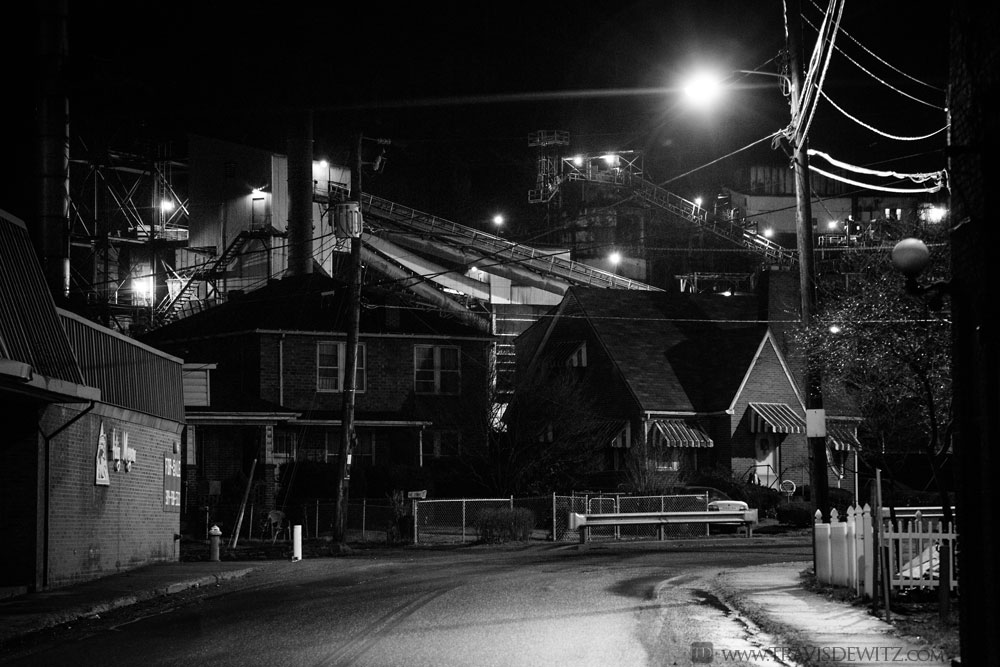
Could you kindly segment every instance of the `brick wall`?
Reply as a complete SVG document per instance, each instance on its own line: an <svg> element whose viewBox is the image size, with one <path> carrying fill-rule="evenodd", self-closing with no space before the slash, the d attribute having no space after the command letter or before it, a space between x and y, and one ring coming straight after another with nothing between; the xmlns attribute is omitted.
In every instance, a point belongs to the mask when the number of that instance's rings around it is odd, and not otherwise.
<svg viewBox="0 0 1000 667"><path fill-rule="evenodd" d="M165 511L163 500L164 455L180 458L180 425L152 420L143 415L98 404L94 410L73 422L50 441L47 586L54 587L96 578L159 561L177 560L177 545L173 536L179 532L179 513ZM128 446L135 450L135 462L129 472L116 472L109 460L110 486L95 486L95 457L102 423L107 437L110 460L113 428L128 435ZM52 433L70 421L80 411L57 405L46 409L41 421L42 432Z"/></svg>
<svg viewBox="0 0 1000 667"><path fill-rule="evenodd" d="M734 475L743 475L754 462L754 435L749 430L747 411L750 402L767 402L784 403L804 417L801 404L785 372L773 347L768 344L763 349L734 407L734 413L731 419L733 460L732 471ZM790 479L798 485L808 484L809 474L807 442L804 434L789 434L780 439L780 457L779 466L782 479Z"/></svg>

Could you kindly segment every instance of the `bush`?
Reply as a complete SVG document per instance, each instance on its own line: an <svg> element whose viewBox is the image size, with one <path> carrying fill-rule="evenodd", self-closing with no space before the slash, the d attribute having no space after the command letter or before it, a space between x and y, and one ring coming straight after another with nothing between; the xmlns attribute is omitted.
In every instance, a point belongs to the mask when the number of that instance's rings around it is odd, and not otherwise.
<svg viewBox="0 0 1000 667"><path fill-rule="evenodd" d="M520 508L501 508L484 510L478 514L474 521L474 526L478 533L481 541L485 543L498 544L513 541L529 541L535 522L535 515L531 510Z"/></svg>
<svg viewBox="0 0 1000 667"><path fill-rule="evenodd" d="M799 501L794 501L781 504L776 508L776 516L779 523L785 525L789 525L799 528L805 528L813 525L814 521L814 509L811 503Z"/></svg>

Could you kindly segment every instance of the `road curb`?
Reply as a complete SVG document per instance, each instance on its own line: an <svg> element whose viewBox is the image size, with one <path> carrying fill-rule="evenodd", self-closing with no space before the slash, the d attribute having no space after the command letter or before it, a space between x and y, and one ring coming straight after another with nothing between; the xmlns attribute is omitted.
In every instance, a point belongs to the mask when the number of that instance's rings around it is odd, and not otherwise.
<svg viewBox="0 0 1000 667"><path fill-rule="evenodd" d="M67 609L38 616L19 624L15 623L10 624L18 627L8 627L0 632L0 646L18 637L79 620L93 617L159 597L173 595L187 590L219 584L225 581L246 577L260 567L247 567L176 582L166 585L98 602L80 605Z"/></svg>

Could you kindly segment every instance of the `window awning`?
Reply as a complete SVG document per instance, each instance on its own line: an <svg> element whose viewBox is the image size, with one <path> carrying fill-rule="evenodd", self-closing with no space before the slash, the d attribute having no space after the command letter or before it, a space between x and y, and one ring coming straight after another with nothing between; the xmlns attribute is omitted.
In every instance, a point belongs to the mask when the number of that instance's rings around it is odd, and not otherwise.
<svg viewBox="0 0 1000 667"><path fill-rule="evenodd" d="M647 421L647 436L650 444L667 447L713 447L713 441L698 425L683 419L660 419Z"/></svg>
<svg viewBox="0 0 1000 667"><path fill-rule="evenodd" d="M750 431L754 433L777 433L792 434L805 433L806 427L804 419L800 416L789 406L783 403L750 403Z"/></svg>
<svg viewBox="0 0 1000 667"><path fill-rule="evenodd" d="M833 451L853 451L860 450L861 446L857 436L857 426L853 424L832 422L827 421L826 428L826 435L827 443Z"/></svg>

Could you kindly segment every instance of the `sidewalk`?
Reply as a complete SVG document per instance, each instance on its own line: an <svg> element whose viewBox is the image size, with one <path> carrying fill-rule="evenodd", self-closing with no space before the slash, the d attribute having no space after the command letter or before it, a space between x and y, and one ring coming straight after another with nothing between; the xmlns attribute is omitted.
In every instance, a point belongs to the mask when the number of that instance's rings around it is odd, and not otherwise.
<svg viewBox="0 0 1000 667"><path fill-rule="evenodd" d="M805 665L830 664L858 666L898 665L905 663L927 667L949 667L954 656L945 657L930 647L899 636L891 625L869 614L866 609L827 599L804 588L800 573L813 565L810 560L733 569L719 574L716 581L717 594L729 605L774 638L788 663Z"/></svg>
<svg viewBox="0 0 1000 667"><path fill-rule="evenodd" d="M0 648L12 639L78 619L91 616L160 596L174 594L187 589L214 585L223 581L244 577L255 571L268 567L273 562L174 562L154 564L95 580L52 590L0 599Z"/></svg>

